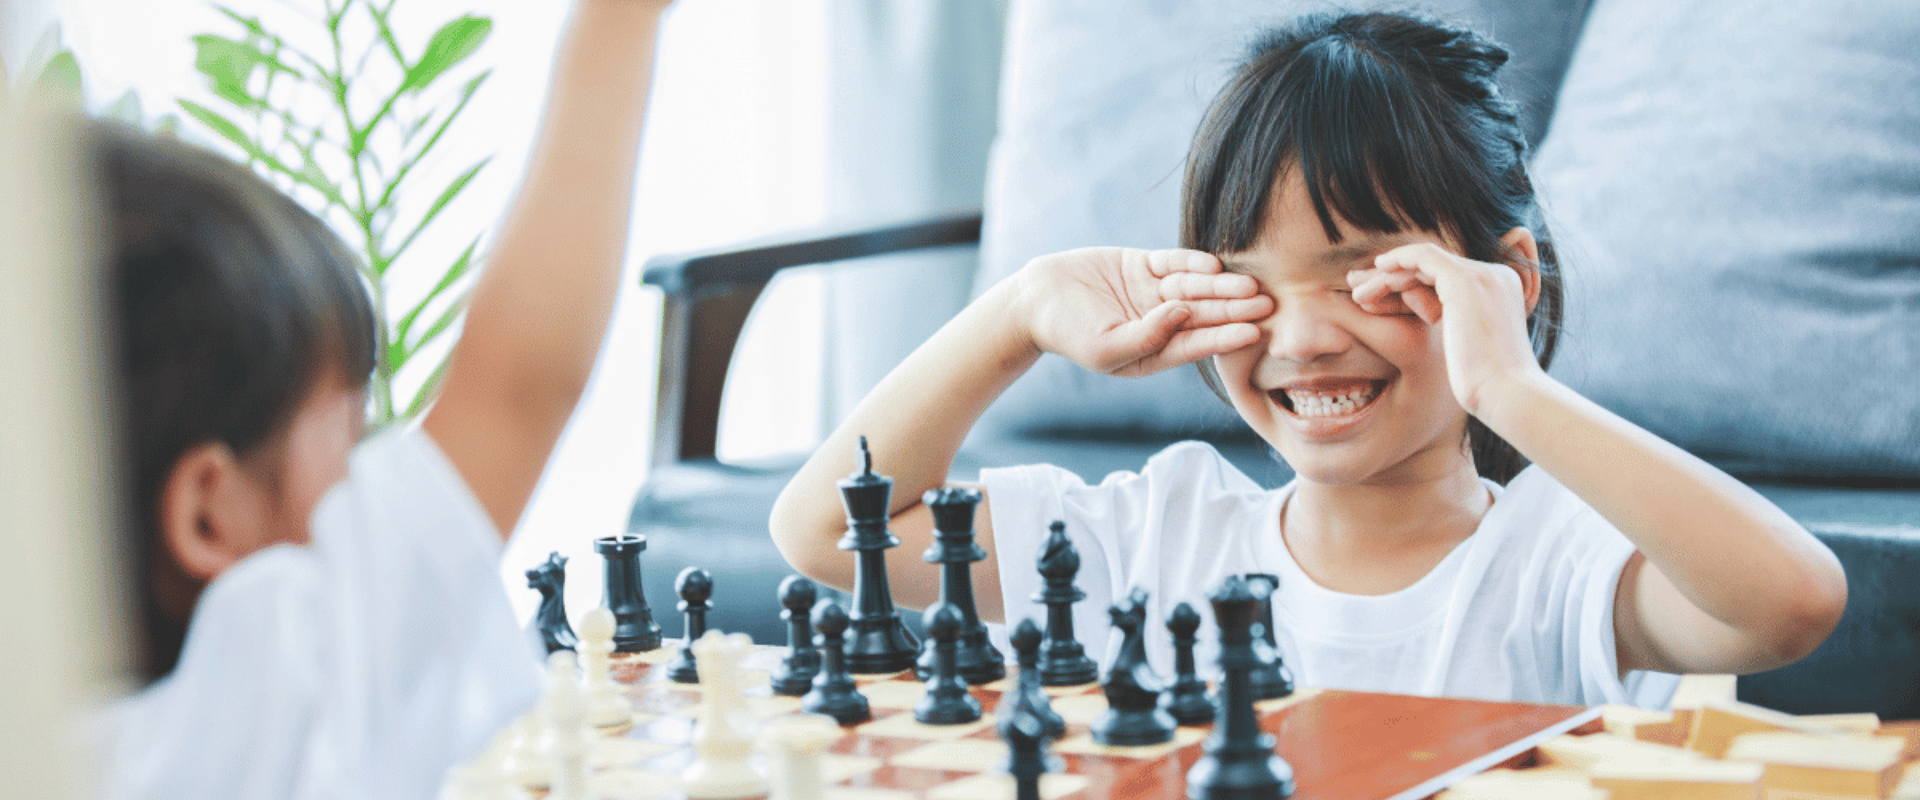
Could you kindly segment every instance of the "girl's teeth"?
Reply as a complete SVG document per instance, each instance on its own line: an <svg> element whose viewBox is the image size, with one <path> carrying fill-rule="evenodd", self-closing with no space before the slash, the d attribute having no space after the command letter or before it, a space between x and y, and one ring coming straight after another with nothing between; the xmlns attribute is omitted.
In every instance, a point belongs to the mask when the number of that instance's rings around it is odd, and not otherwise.
<svg viewBox="0 0 1920 800"><path fill-rule="evenodd" d="M1288 396L1294 407L1294 411L1297 415L1306 417L1325 416L1342 416L1351 414L1368 403L1377 393L1371 388L1337 394L1326 394L1299 392L1289 392Z"/></svg>

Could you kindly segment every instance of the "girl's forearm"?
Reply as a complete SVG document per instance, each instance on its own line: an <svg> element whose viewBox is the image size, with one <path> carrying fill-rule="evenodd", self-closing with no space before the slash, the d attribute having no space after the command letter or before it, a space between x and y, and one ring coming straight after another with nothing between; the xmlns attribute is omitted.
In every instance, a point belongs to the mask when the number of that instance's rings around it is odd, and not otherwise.
<svg viewBox="0 0 1920 800"><path fill-rule="evenodd" d="M812 454L775 502L771 522L773 538L792 565L828 579L848 566L834 545L846 525L834 483L854 470L859 437L867 437L876 470L894 478L890 515L920 502L922 493L945 483L963 439L984 410L1041 355L1019 317L1016 279L1001 282L966 307L889 373Z"/></svg>
<svg viewBox="0 0 1920 800"><path fill-rule="evenodd" d="M1754 645L1746 659L1756 664L1796 659L1818 645L1837 620L1846 592L1844 575L1832 553L1787 514L1747 486L1692 455L1608 411L1545 374L1535 372L1509 381L1482 403L1479 418L1514 447L1569 488L1626 535L1688 601Z"/></svg>

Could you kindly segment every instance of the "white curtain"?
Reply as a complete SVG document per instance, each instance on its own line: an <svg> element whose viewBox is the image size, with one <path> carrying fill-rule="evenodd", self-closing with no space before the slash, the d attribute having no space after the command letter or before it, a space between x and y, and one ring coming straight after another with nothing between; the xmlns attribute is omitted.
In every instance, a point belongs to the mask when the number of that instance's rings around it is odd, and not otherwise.
<svg viewBox="0 0 1920 800"><path fill-rule="evenodd" d="M1005 4L1002 0L828 0L827 214L833 221L886 221L978 206L981 202L988 150L994 134ZM876 259L834 273L827 290L825 425L834 425L896 364L966 303L972 286L974 253L964 252Z"/></svg>

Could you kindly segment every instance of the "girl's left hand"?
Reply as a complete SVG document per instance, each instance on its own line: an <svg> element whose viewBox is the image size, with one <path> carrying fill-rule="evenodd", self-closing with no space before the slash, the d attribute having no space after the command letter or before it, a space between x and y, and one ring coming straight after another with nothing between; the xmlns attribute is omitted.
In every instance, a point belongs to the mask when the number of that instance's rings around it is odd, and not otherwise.
<svg viewBox="0 0 1920 800"><path fill-rule="evenodd" d="M1401 246L1378 256L1372 268L1349 271L1346 277L1356 304L1369 313L1388 315L1414 315L1428 324L1440 326L1450 383L1456 398L1469 413L1478 413L1489 389L1506 379L1541 371L1528 336L1526 318L1538 293L1538 270L1531 265L1520 267L1480 262L1459 256L1431 242Z"/></svg>

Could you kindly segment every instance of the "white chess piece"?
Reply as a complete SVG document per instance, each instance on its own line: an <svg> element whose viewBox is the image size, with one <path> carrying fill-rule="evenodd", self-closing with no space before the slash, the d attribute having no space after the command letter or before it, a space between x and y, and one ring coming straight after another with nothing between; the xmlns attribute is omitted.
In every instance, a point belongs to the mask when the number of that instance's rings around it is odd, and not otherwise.
<svg viewBox="0 0 1920 800"><path fill-rule="evenodd" d="M509 746L500 769L515 782L526 788L546 788L552 781L552 765L544 750L548 727L543 701L514 722L510 729Z"/></svg>
<svg viewBox="0 0 1920 800"><path fill-rule="evenodd" d="M763 748L772 754L773 772L769 800L822 800L825 792L821 766L821 754L827 745L843 734L840 726L830 717L814 713L780 718L769 723L763 730L760 738Z"/></svg>
<svg viewBox="0 0 1920 800"><path fill-rule="evenodd" d="M509 760L517 725L510 725L495 736L486 749L473 759L450 770L439 794L439 800L530 800L530 796L508 772Z"/></svg>
<svg viewBox="0 0 1920 800"><path fill-rule="evenodd" d="M632 707L612 678L611 655L615 648L613 641L615 621L611 611L604 607L597 607L586 613L579 627L580 640L578 648L583 660L584 675L589 721L595 726L607 728L630 724L632 719Z"/></svg>
<svg viewBox="0 0 1920 800"><path fill-rule="evenodd" d="M694 762L682 773L684 793L695 800L729 800L760 795L767 793L767 782L749 763L752 747L751 724L737 675L738 664L752 648L751 638L743 634L726 635L710 630L692 645L699 672L702 700L693 736Z"/></svg>
<svg viewBox="0 0 1920 800"><path fill-rule="evenodd" d="M547 692L544 704L549 735L546 740L546 754L553 771L548 796L551 800L586 800L586 756L588 748L586 699L581 689L577 662L574 652L562 650L549 655L547 679Z"/></svg>

